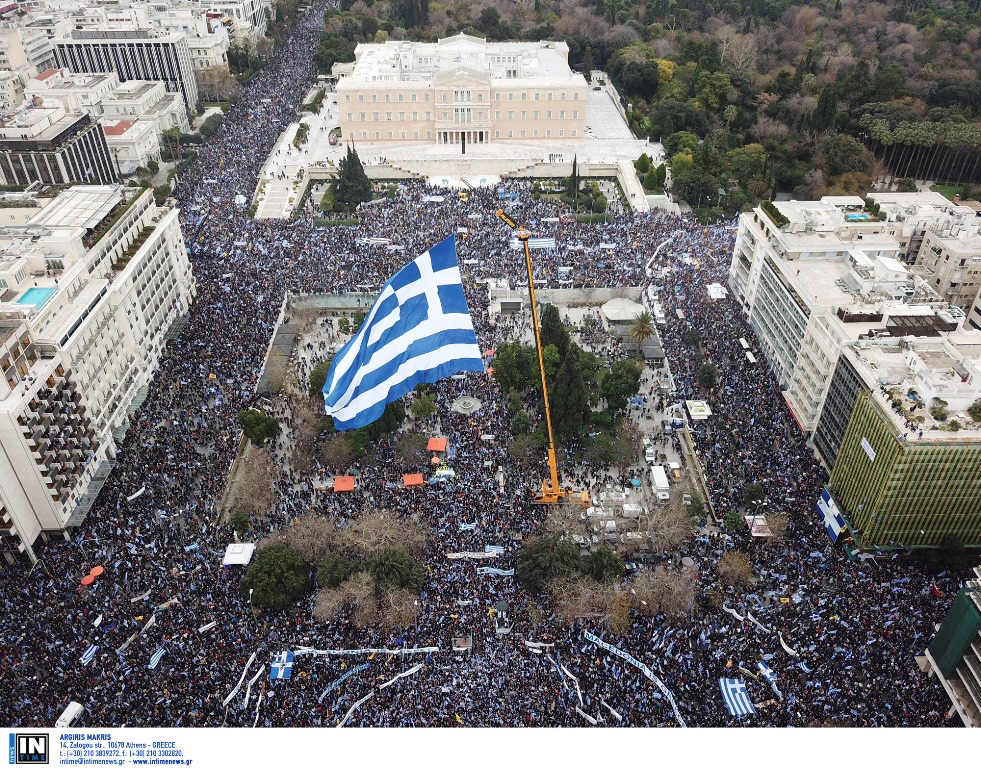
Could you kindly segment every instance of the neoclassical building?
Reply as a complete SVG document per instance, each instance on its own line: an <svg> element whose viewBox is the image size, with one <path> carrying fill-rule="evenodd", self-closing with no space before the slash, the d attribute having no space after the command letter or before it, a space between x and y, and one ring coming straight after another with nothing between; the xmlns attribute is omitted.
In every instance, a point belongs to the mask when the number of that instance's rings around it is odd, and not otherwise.
<svg viewBox="0 0 981 768"><path fill-rule="evenodd" d="M358 141L390 141L466 145L540 139L580 139L584 138L588 87L585 77L569 68L567 43L550 41L489 43L484 39L461 34L433 43L391 41L381 44L358 44L354 62L333 65L343 138Z"/></svg>

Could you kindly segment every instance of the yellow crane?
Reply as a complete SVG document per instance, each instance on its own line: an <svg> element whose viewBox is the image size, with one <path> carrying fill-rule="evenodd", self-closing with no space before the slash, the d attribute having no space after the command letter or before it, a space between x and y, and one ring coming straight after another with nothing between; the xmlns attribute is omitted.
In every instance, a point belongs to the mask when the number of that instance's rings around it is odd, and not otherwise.
<svg viewBox="0 0 981 768"><path fill-rule="evenodd" d="M509 217L502 209L497 209L496 216L512 229L523 246L527 271L535 340L541 376L548 442L549 478L543 481L542 487L535 499L537 503L553 504L558 502L568 495L573 494L585 505L589 505L589 495L587 491L576 493L559 485L557 461L550 411L548 390L544 365L538 312L534 284L529 241L532 234Z"/></svg>

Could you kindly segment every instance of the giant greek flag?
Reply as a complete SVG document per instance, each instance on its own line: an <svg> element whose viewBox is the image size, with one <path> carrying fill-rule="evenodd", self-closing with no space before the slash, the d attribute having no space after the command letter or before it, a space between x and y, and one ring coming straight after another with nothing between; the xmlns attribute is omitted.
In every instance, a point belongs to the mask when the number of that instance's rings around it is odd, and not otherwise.
<svg viewBox="0 0 981 768"><path fill-rule="evenodd" d="M371 423L381 416L386 405L404 396L421 383L431 383L463 371L483 371L484 367L461 283L454 236L450 236L427 251L401 270L384 286L359 331L334 357L323 391L326 414L331 415L338 430L358 429Z"/></svg>

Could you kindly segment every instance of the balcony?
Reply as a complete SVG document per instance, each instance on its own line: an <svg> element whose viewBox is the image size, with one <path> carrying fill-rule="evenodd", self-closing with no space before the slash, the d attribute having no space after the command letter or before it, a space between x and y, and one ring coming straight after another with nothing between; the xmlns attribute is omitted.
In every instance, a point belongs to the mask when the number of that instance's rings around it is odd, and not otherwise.
<svg viewBox="0 0 981 768"><path fill-rule="evenodd" d="M119 272L125 269L129 262L146 242L155 230L155 226L149 226L144 228L136 238L119 256L112 264L112 271Z"/></svg>

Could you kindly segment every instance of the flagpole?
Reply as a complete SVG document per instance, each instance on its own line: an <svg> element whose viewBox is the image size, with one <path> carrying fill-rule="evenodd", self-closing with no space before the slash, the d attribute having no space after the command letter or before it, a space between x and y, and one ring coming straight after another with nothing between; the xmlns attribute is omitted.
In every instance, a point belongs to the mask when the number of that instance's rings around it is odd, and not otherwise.
<svg viewBox="0 0 981 768"><path fill-rule="evenodd" d="M555 445L553 434L545 369L544 365L536 298L535 293L529 241L531 233L515 224L500 208L495 215L516 231L516 236L522 243L524 248L535 340L541 376L548 441L548 460L550 475L550 482L543 482L538 501L545 503L556 503L567 493L559 487Z"/></svg>

